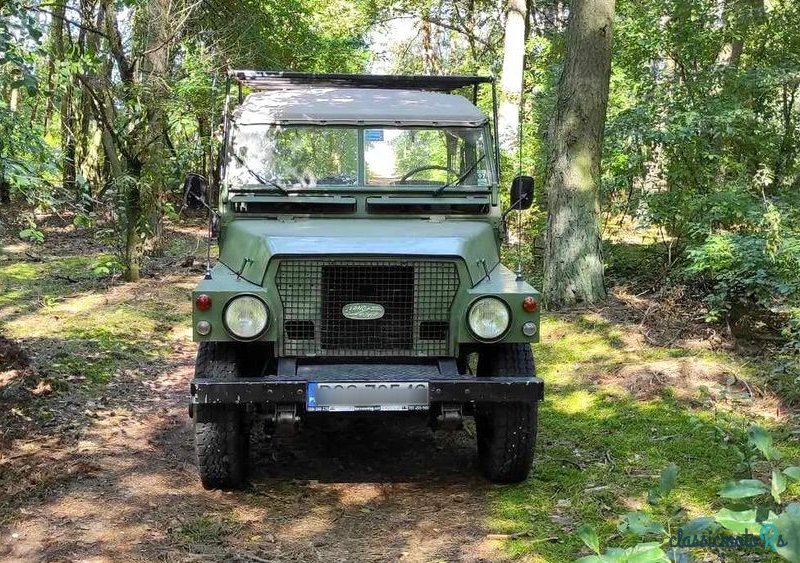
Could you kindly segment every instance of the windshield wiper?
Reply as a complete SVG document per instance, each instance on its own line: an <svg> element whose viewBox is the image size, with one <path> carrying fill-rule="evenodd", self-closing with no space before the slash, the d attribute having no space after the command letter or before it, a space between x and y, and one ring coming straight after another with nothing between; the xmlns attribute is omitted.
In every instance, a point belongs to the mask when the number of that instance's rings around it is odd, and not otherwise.
<svg viewBox="0 0 800 563"><path fill-rule="evenodd" d="M250 168L239 155L234 152L231 152L232 155L242 167L262 185L269 185L276 188L278 190L284 195L288 195L288 191L282 186L275 182L271 180L266 180L257 173Z"/></svg>
<svg viewBox="0 0 800 563"><path fill-rule="evenodd" d="M447 188L459 185L464 181L474 172L478 165L485 157L487 153L484 153L467 169L465 173L455 180L451 182L446 183L437 189L433 194L433 196L438 196Z"/></svg>

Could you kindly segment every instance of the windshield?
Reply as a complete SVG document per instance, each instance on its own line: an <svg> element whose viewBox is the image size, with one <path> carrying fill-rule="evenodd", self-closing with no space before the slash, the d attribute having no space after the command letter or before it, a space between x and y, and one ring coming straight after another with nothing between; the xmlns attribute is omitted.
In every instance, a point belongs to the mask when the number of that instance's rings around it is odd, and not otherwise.
<svg viewBox="0 0 800 563"><path fill-rule="evenodd" d="M366 128L252 125L234 125L231 132L226 176L228 184L233 188L247 184L274 184L286 188L298 188L324 186L425 186L440 187L447 184L473 187L490 185L489 162L486 156L486 141L483 128L406 128L374 127Z"/></svg>

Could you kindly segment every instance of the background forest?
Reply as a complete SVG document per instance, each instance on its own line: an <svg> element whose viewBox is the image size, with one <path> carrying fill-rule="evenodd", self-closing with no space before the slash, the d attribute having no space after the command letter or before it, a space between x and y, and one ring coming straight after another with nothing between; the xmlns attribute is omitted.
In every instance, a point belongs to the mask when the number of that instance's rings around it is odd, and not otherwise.
<svg viewBox="0 0 800 563"><path fill-rule="evenodd" d="M546 185L549 128L564 49L567 6L559 2L350 2L196 2L163 1L120 3L87 0L76 3L58 0L52 3L6 2L1 10L0 203L21 202L27 224L21 237L38 240L37 214L69 209L78 225L116 228L96 231L117 243L118 259L102 267L138 280L149 253L158 251L162 222L180 207L182 178L188 170L211 172L216 164L215 137L227 69L243 67L355 73L372 69L398 73L491 74L500 77L504 99L500 113L507 179L520 167ZM623 278L646 270L654 287L669 282L688 283L706 296L709 320L727 322L732 333L790 337L800 331L797 302L800 279L798 125L800 74L800 20L796 3L787 1L733 0L692 2L620 2L617 8L610 95L603 156L601 203L607 274ZM537 238L544 231L544 212L530 216L525 236L531 270L536 270ZM626 260L626 235L632 235L647 245L646 267ZM540 190L541 209L546 209L544 190Z"/></svg>
<svg viewBox="0 0 800 563"><path fill-rule="evenodd" d="M309 71L494 75L499 79L502 164L506 185L519 170L536 177L536 204L523 215L523 263L534 286L543 284L552 131L567 44L570 3L547 0L197 0L0 0L0 391L0 487L0 535L19 522L25 546L0 545L0 557L44 559L103 552L118 560L299 560L365 553L364 560L385 560L386 549L424 559L564 561L611 544L647 551L640 540L662 536L679 524L713 515L729 531L797 498L798 414L800 379L800 3L789 0L617 0L598 212L608 300L595 305L545 316L536 365L549 386L533 478L529 484L500 489L438 477L403 488L364 485L397 470L394 450L406 452L408 474L423 472L444 447L426 435L413 445L390 435L388 450L364 452L375 469L338 461L342 443L308 455L315 460L336 459L340 466L277 468L282 486L229 498L206 496L193 488L184 405L186 381L191 370L188 293L202 270L204 223L183 208L183 179L190 170L214 177L226 72L233 67ZM471 462L471 447L452 446L453 457L436 471L452 475ZM81 527L88 523L133 539L127 545ZM719 488L735 477L751 481L751 492ZM85 539L52 541L53 527ZM107 419L130 425L127 436L116 435ZM710 561L744 561L715 550ZM770 429L784 452L782 459L761 425ZM300 498L312 504L314 519L298 509ZM574 0L575 4L612 6L610 0ZM125 507L112 515L105 498ZM334 484L313 484L320 471ZM640 561L663 561L659 551Z"/></svg>

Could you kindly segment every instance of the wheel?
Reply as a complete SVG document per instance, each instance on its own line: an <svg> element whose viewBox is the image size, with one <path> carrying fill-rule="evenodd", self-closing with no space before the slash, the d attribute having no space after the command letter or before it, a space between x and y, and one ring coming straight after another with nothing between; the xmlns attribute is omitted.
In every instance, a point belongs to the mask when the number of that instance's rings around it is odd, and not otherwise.
<svg viewBox="0 0 800 563"><path fill-rule="evenodd" d="M197 460L202 486L207 489L233 489L240 488L246 483L248 468L249 446L249 423L242 407L234 405L195 405L194 414L195 445ZM233 343L200 343L197 356L195 374L196 378L221 379L232 379L240 375L239 353Z"/></svg>
<svg viewBox="0 0 800 563"><path fill-rule="evenodd" d="M533 459L538 422L538 402L527 403L477 403L475 415L479 463L482 471L486 478L495 483L517 483L525 480L528 476ZM479 353L477 372L479 376L535 376L535 364L530 346L526 344L501 344L484 347Z"/></svg>
<svg viewBox="0 0 800 563"><path fill-rule="evenodd" d="M247 477L249 434L247 423L243 418L243 414L237 407L210 405L200 405L195 410L195 443L199 472L203 487L207 489L238 489L245 485Z"/></svg>

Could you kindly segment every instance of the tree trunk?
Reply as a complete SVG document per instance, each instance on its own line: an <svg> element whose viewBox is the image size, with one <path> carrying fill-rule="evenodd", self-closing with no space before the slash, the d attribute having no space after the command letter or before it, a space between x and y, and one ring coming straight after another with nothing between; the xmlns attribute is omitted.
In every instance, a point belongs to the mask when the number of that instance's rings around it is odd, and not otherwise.
<svg viewBox="0 0 800 563"><path fill-rule="evenodd" d="M549 308L592 302L605 298L604 276L599 228L599 190L601 178L600 166L610 78L612 31L615 0L573 0L567 31L567 46L564 64L558 88L558 97L551 124L547 181L548 211L544 272L544 297Z"/></svg>
<svg viewBox="0 0 800 563"><path fill-rule="evenodd" d="M745 45L745 41L754 26L759 24L765 15L764 0L740 0L731 2L726 2L723 8L723 17L725 24L725 34L731 39L723 45L718 58L718 63L738 68Z"/></svg>
<svg viewBox="0 0 800 563"><path fill-rule="evenodd" d="M138 182L134 182L127 190L125 206L126 220L125 261L125 269L124 276L126 281L133 282L139 281L141 277L141 268L143 253L143 242L140 235L142 218L141 195L141 189Z"/></svg>
<svg viewBox="0 0 800 563"><path fill-rule="evenodd" d="M61 127L63 158L62 171L62 186L66 193L71 194L78 200L79 196L76 187L76 145L75 132L76 122L73 109L73 89L72 85L68 85L61 102L60 112L61 116Z"/></svg>
<svg viewBox="0 0 800 563"><path fill-rule="evenodd" d="M91 92L85 84L81 84L80 93L80 105L79 146L81 150L79 158L80 167L82 174L87 180L87 195L90 199L85 202L88 209L93 209L95 197L102 192L102 187L108 180L109 175L104 173L102 131L98 123L96 131L93 126ZM104 18L103 9L92 0L81 0L82 8L82 18L87 28L93 25L97 29L102 29ZM87 32L82 47L82 54L96 55L100 48L100 34L93 32ZM98 75L92 70L88 75L90 80L96 81Z"/></svg>
<svg viewBox="0 0 800 563"><path fill-rule="evenodd" d="M63 35L65 26L64 22L66 10L66 0L57 0L53 6L53 13L50 24L49 33L49 40L52 51L48 59L46 104L43 128L46 133L53 112L55 95L54 87L55 61L62 62L64 55Z"/></svg>
<svg viewBox="0 0 800 563"><path fill-rule="evenodd" d="M147 25L142 66L141 81L145 88L148 123L142 170L141 181L147 187L149 201L142 203L142 209L146 210L150 233L152 234L152 250L158 254L163 250L163 222L164 166L168 158L168 141L166 137L167 125L164 103L169 96L167 84L172 48L171 40L175 36L173 27L176 17L176 4L170 0L151 0L146 4Z"/></svg>
<svg viewBox="0 0 800 563"><path fill-rule="evenodd" d="M10 194L10 186L3 175L1 170L0 172L0 204L8 205L11 201Z"/></svg>
<svg viewBox="0 0 800 563"><path fill-rule="evenodd" d="M797 128L793 119L793 111L797 94L800 87L800 82L796 81L792 83L787 83L782 86L781 107L782 111L783 131L782 139L775 159L773 179L770 186L770 192L774 194L779 190L785 179L786 170L788 169L794 159L797 152L797 147L795 141L795 133Z"/></svg>
<svg viewBox="0 0 800 563"><path fill-rule="evenodd" d="M504 45L504 53L501 80L501 89L502 99L499 110L498 121L499 140L503 150L512 153L518 149L519 133L519 116L523 83L526 31L526 22L528 14L528 7L525 0L508 0L506 19Z"/></svg>
<svg viewBox="0 0 800 563"><path fill-rule="evenodd" d="M0 167L0 204L7 205L11 204L11 194L10 196L11 188L10 184L5 176L4 170Z"/></svg>
<svg viewBox="0 0 800 563"><path fill-rule="evenodd" d="M11 203L11 186L4 172L4 168L0 165L0 204L3 204L7 205ZM10 92L9 109L12 113L16 113L18 108L20 95L20 88L12 88Z"/></svg>
<svg viewBox="0 0 800 563"><path fill-rule="evenodd" d="M60 116L61 145L63 154L62 169L62 186L66 192L75 195L76 171L75 122L72 105L73 89L71 84L67 84L61 98L59 110ZM53 74L55 63L63 63L65 59L65 41L71 41L68 27L64 23L66 0L60 0L55 4L53 20L51 24L52 53L50 58L48 83L49 93L46 113L45 124L49 121L52 111L52 101L55 97L54 92Z"/></svg>
<svg viewBox="0 0 800 563"><path fill-rule="evenodd" d="M436 74L436 55L434 47L434 32L433 27L430 21L430 8L423 15L421 25L421 40L423 59L423 69L426 74Z"/></svg>
<svg viewBox="0 0 800 563"><path fill-rule="evenodd" d="M122 252L125 263L125 277L129 282L140 279L146 238L160 231L162 198L166 171L166 123L164 105L169 96L167 81L174 43L190 14L185 7L170 0L150 0L138 4L133 15L133 39L125 43L119 29L118 15L113 0L100 0L98 20L103 22L105 42L110 54L107 75L101 79L89 76L81 78L82 85L91 102L96 120L102 129L101 142L112 185L121 193L124 204ZM118 108L136 118L130 120L143 124L121 135L113 126ZM122 86L119 98L111 87L112 60ZM126 51L126 44L135 46L131 52Z"/></svg>

